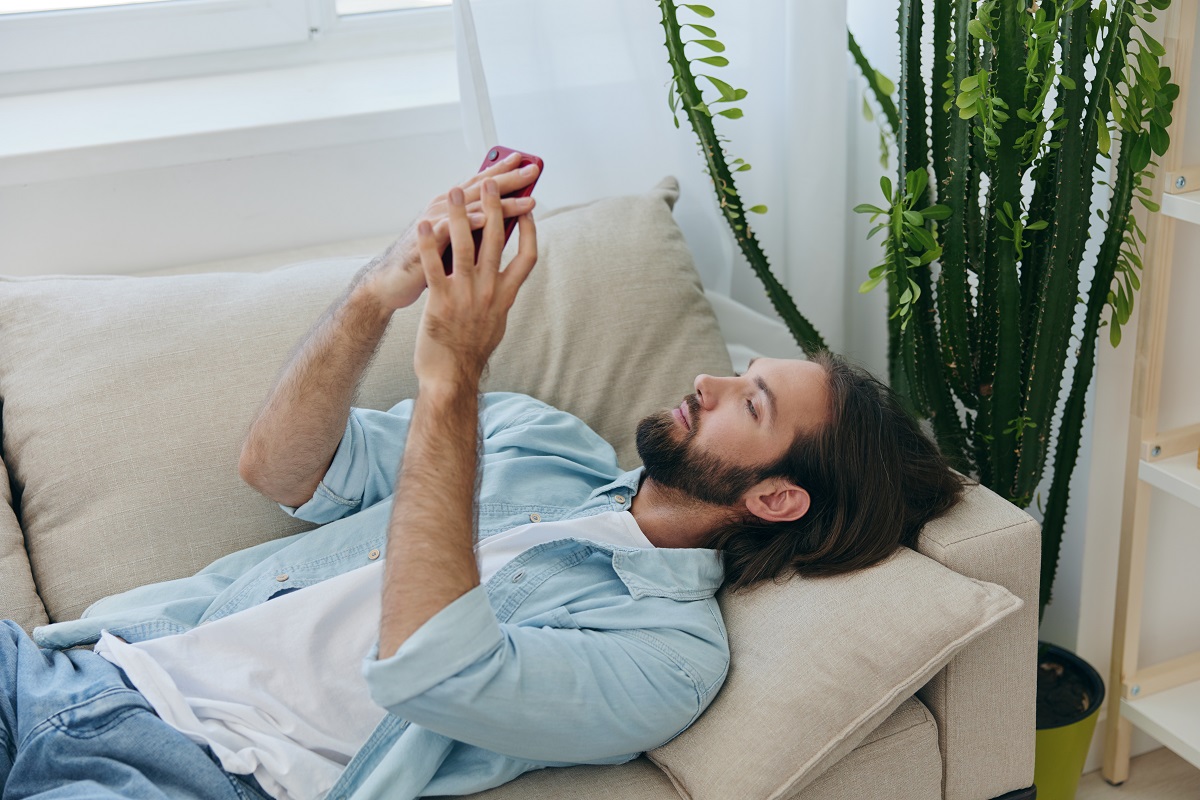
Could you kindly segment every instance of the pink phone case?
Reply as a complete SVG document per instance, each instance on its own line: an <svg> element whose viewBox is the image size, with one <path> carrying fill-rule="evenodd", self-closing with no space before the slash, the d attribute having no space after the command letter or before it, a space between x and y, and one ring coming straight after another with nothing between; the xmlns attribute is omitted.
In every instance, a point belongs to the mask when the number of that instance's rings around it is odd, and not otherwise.
<svg viewBox="0 0 1200 800"><path fill-rule="evenodd" d="M526 197L531 196L544 167L542 158L521 151L521 157L517 170L531 164L536 164L539 169L538 175L534 182L516 191L503 195L502 199ZM513 152L520 152L503 146L496 146L489 149L478 171L482 172L505 158ZM517 217L510 217L505 219L504 230L504 243L507 243L517 224ZM452 274L452 247L448 244L443 253L443 263L446 274ZM481 246L482 236L482 229L472 231L476 254Z"/></svg>

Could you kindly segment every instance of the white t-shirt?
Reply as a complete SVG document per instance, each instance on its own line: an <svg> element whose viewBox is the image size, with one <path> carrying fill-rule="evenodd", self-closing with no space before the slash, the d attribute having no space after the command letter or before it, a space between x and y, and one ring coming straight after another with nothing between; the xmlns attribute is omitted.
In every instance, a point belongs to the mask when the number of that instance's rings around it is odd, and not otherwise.
<svg viewBox="0 0 1200 800"><path fill-rule="evenodd" d="M103 631L95 651L124 670L132 684L146 697L161 718L196 742L211 748L227 772L253 775L267 793L278 800L317 800L325 796L386 713L370 696L360 665L378 639L384 564L382 560L178 634L129 645ZM630 547L652 547L628 511L612 511L574 520L528 524L488 537L475 546L483 583L516 556L537 544L563 538L578 538Z"/></svg>

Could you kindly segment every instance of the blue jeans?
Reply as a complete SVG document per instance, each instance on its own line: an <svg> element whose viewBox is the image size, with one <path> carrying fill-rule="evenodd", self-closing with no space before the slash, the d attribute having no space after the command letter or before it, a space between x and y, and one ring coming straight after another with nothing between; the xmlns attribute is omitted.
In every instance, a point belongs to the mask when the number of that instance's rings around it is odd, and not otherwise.
<svg viewBox="0 0 1200 800"><path fill-rule="evenodd" d="M249 785L222 770L206 751L160 719L143 696L126 683L122 670L89 650L59 651L39 649L15 622L0 622L0 796L5 800L21 798L163 798L195 800L256 800L261 796Z"/></svg>

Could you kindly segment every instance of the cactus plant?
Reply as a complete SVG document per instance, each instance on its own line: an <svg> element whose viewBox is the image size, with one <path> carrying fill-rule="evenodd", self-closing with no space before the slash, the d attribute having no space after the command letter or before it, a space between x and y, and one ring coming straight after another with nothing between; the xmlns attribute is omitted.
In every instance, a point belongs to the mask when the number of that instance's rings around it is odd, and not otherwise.
<svg viewBox="0 0 1200 800"><path fill-rule="evenodd" d="M886 187L883 207L862 204L857 210L883 220L886 258L861 287L865 291L886 277L893 300L891 377L921 414L931 420L942 448L965 470L1018 506L1030 506L1049 464L1051 480L1044 510L1040 613L1049 601L1061 546L1071 477L1078 458L1086 392L1094 373L1097 340L1104 324L1115 347L1132 309L1145 237L1131 209L1134 198L1151 211L1152 156L1165 154L1173 103L1180 92L1160 60L1166 50L1144 28L1170 0L1005 0L935 2L933 7L931 107L926 109L921 59L922 9L919 0L900 0L901 55L898 112L890 121L897 140L899 188ZM850 38L851 50L875 92L874 71ZM1107 202L1093 206L1093 185L1108 184ZM1093 232L1101 241L1094 255L1086 247ZM1109 159L1115 157L1114 181L1108 185Z"/></svg>
<svg viewBox="0 0 1200 800"><path fill-rule="evenodd" d="M1094 373L1097 341L1103 327L1115 347L1132 310L1145 236L1132 210L1135 199L1152 212L1153 156L1165 154L1177 87L1160 62L1166 50L1144 29L1171 0L932 0L932 32L923 38L924 9L920 0L899 0L900 76L895 87L872 67L850 35L849 46L897 148L896 180L881 179L882 203L857 206L877 223L869 235L884 234L884 261L869 271L861 292L885 283L889 300L889 379L915 412L929 421L941 447L956 466L1022 508L1037 504L1044 518L1039 616L1050 599L1082 431L1086 391ZM672 112L682 108L701 142L721 207L743 208L721 143L684 51L674 1L660 0L672 69ZM808 353L821 342L771 274L742 214L725 215L776 307ZM709 77L726 103L746 94ZM1044 507L1036 493L1048 469L1051 480ZM923 70L922 43L932 40L933 63ZM1106 200L1093 203L1094 185L1107 185ZM683 5L693 14L712 18L707 6ZM701 25L703 34L722 51L713 29ZM1099 248L1086 247L1094 234Z"/></svg>

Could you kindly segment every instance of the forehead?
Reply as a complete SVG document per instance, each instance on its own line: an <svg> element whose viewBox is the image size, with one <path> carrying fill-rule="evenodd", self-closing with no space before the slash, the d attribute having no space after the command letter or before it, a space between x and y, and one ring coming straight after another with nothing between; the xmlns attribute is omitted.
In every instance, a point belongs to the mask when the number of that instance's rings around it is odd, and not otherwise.
<svg viewBox="0 0 1200 800"><path fill-rule="evenodd" d="M830 416L830 391L825 369L814 362L796 359L757 358L753 362L746 374L763 378L776 400L778 419L777 424L781 427L798 431L809 431L826 422Z"/></svg>

